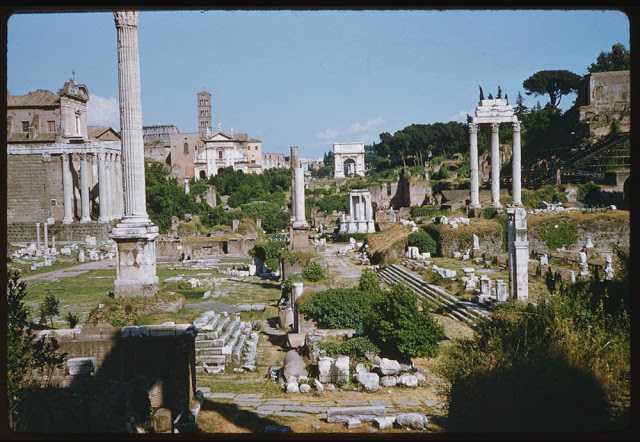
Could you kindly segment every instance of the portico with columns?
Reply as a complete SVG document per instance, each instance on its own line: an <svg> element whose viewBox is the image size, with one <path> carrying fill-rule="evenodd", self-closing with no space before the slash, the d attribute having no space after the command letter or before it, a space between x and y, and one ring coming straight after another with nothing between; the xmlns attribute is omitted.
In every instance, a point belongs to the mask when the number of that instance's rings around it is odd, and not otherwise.
<svg viewBox="0 0 640 442"><path fill-rule="evenodd" d="M474 209L481 208L479 197L479 173L477 135L479 125L483 124L491 127L490 145L491 151L491 207L500 208L500 168L499 129L501 124L511 124L513 131L512 176L512 206L521 206L521 136L520 123L506 98L486 99L482 96L473 116L469 115L468 120L470 159L470 201L469 208Z"/></svg>
<svg viewBox="0 0 640 442"><path fill-rule="evenodd" d="M371 196L368 189L355 189L350 192L349 198L350 202L350 215L340 221L340 233L375 233L375 225L372 214Z"/></svg>

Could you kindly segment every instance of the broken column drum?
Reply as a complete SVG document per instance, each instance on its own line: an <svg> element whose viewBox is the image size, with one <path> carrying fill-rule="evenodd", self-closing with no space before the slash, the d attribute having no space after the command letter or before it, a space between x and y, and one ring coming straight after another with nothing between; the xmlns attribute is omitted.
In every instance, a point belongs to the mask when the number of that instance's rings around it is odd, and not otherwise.
<svg viewBox="0 0 640 442"><path fill-rule="evenodd" d="M506 99L484 99L482 96L473 116L469 115L468 120L470 159L470 208L480 208L479 195L479 176L477 138L478 125L482 124L491 125L491 136L490 140L491 150L491 207L502 207L499 198L500 172L499 143L499 130L500 124L509 123L513 125L512 185L512 206L521 206L521 161L520 124L513 110Z"/></svg>
<svg viewBox="0 0 640 442"><path fill-rule="evenodd" d="M526 211L522 208L507 208L508 222L508 250L509 260L508 264L509 268L509 297L517 299L524 302L528 301L528 274L529 244L527 234Z"/></svg>
<svg viewBox="0 0 640 442"><path fill-rule="evenodd" d="M152 224L146 212L144 153L142 126L141 94L137 26L138 11L116 11L114 15L118 44L118 63L123 176L124 196L124 215L119 224L112 230L110 237L117 243L117 277L115 283L115 297L154 296L158 289L158 278L156 274L156 261L155 240L158 235L158 227Z"/></svg>

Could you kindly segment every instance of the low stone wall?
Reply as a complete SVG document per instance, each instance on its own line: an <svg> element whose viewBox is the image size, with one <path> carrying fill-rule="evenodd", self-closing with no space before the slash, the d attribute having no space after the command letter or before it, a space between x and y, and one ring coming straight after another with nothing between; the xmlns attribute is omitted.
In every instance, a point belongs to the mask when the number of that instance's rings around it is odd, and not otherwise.
<svg viewBox="0 0 640 442"><path fill-rule="evenodd" d="M193 260L213 255L219 255L223 254L238 255L248 254L248 251L255 246L255 238L235 238L213 237L203 237L201 238L190 238L186 240L160 240L156 241L156 256L158 260L167 261L174 261L180 259L183 252L186 257L191 256L192 261Z"/></svg>
<svg viewBox="0 0 640 442"><path fill-rule="evenodd" d="M50 242L52 236L56 236L56 242L63 241L84 242L86 236L96 237L97 241L105 241L109 239L108 235L115 223L102 224L95 221L83 224L77 222L67 225L60 223L55 223L48 226L48 235ZM36 242L36 237L37 231L35 223L12 223L7 225L7 242ZM40 229L41 241L43 241L44 233L44 227L41 223Z"/></svg>
<svg viewBox="0 0 640 442"><path fill-rule="evenodd" d="M44 330L38 334L54 336L59 342L61 350L68 353L68 358L93 358L95 370L92 374L69 376L66 364L60 369L55 369L52 375L54 385L60 388L72 388L74 384L91 379L95 382L107 382L128 383L149 392L151 401L171 410L174 417L183 410L188 408L195 392L195 335L187 329L190 324L170 326L112 327L86 327L80 330L75 329L63 330Z"/></svg>

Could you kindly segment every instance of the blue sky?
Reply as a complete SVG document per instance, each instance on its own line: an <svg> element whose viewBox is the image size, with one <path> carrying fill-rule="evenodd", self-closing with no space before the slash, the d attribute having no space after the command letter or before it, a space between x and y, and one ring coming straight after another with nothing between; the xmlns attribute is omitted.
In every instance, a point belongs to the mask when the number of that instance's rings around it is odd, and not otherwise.
<svg viewBox="0 0 640 442"><path fill-rule="evenodd" d="M523 81L538 70L565 69L582 75L599 54L619 42L629 48L629 20L619 11L473 11L142 11L138 19L142 89L143 125L173 123L183 132L197 131L196 93L204 88L212 93L214 129L220 121L224 131L245 132L263 142L263 152L288 153L290 145L299 145L301 157L316 157L331 149L334 142L379 141L379 132L394 132L414 123L464 121L477 104L479 83L487 95L500 85L513 104L519 90L529 107L548 99L524 95ZM40 89L58 90L75 69L77 82L86 84L92 97L89 103L89 124L119 126L116 33L112 13L82 13L17 14L8 21L7 89L16 96ZM566 109L576 97L564 98L560 107Z"/></svg>

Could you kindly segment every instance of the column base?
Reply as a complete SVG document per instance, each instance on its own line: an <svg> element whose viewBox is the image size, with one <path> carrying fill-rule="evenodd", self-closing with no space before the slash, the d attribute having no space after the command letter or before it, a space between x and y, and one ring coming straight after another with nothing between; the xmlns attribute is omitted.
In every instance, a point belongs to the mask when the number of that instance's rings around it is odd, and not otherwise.
<svg viewBox="0 0 640 442"><path fill-rule="evenodd" d="M483 207L478 203L470 203L468 207L471 209L480 209Z"/></svg>
<svg viewBox="0 0 640 442"><path fill-rule="evenodd" d="M159 285L159 279L157 276L154 278L149 278L145 280L117 280L114 282L115 286L115 298L134 297L152 297L157 294Z"/></svg>
<svg viewBox="0 0 640 442"><path fill-rule="evenodd" d="M91 219L89 218L84 217L80 219L80 223L87 223L91 222Z"/></svg>
<svg viewBox="0 0 640 442"><path fill-rule="evenodd" d="M74 222L73 218L63 218L62 223L66 225L72 224Z"/></svg>
<svg viewBox="0 0 640 442"><path fill-rule="evenodd" d="M290 245L292 250L306 250L309 248L309 244L308 229L294 226L290 228Z"/></svg>
<svg viewBox="0 0 640 442"><path fill-rule="evenodd" d="M492 208L501 208L504 206L499 202L492 202L490 206Z"/></svg>
<svg viewBox="0 0 640 442"><path fill-rule="evenodd" d="M106 218L99 218L98 221L98 223L105 224L105 223L109 223L110 219Z"/></svg>
<svg viewBox="0 0 640 442"><path fill-rule="evenodd" d="M520 201L513 201L512 204L512 206L523 206L523 203Z"/></svg>

